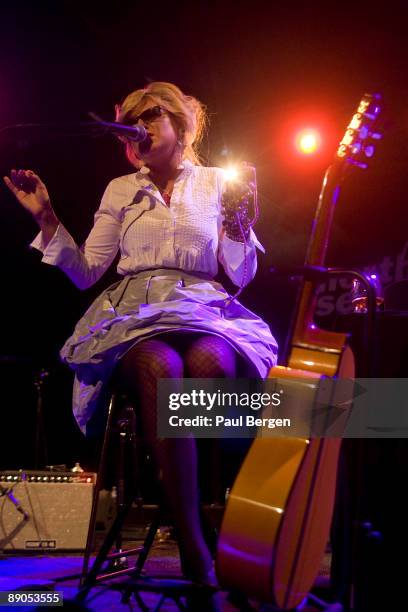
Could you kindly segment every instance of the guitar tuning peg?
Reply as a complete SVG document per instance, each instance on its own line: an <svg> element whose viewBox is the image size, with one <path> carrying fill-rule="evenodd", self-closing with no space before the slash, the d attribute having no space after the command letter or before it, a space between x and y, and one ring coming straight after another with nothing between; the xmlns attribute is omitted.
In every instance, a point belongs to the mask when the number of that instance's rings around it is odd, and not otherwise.
<svg viewBox="0 0 408 612"><path fill-rule="evenodd" d="M356 141L352 146L351 149L353 155L357 155L360 153L362 146L361 142Z"/></svg>
<svg viewBox="0 0 408 612"><path fill-rule="evenodd" d="M371 158L374 154L375 149L374 145L370 144L372 145L367 145L364 149L365 156L369 158Z"/></svg>
<svg viewBox="0 0 408 612"><path fill-rule="evenodd" d="M358 161L352 158L348 158L347 161L352 165L362 169L367 169L368 165L369 164L363 163L365 162Z"/></svg>
<svg viewBox="0 0 408 612"><path fill-rule="evenodd" d="M359 132L359 137L363 140L367 138L369 134L369 131L367 127L368 126L362 126L360 127Z"/></svg>
<svg viewBox="0 0 408 612"><path fill-rule="evenodd" d="M370 135L371 138L377 140L381 139L382 138L382 134L377 132L371 132Z"/></svg>

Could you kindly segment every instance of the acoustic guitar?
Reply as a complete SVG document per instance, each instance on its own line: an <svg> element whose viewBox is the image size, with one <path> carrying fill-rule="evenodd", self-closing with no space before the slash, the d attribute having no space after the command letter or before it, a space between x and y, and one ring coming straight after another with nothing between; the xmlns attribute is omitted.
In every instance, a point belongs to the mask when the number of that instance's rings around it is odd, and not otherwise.
<svg viewBox="0 0 408 612"><path fill-rule="evenodd" d="M251 446L228 498L219 537L216 564L218 580L223 588L237 591L263 602L269 602L283 610L293 609L307 596L317 576L328 539L333 509L337 467L341 438L262 437L262 430ZM354 360L345 334L320 329L313 322L316 299L314 281L302 280L294 321L291 329L287 365L274 367L269 374L269 378L292 380L294 384L304 383L311 390L312 402L316 396L320 381L327 377L354 378ZM346 170L353 166L365 168L374 150L373 140L381 136L373 131L380 109L380 96L376 94L365 94L340 143L333 161L325 173L312 229L305 262L306 266L324 266L325 259L334 212Z"/></svg>

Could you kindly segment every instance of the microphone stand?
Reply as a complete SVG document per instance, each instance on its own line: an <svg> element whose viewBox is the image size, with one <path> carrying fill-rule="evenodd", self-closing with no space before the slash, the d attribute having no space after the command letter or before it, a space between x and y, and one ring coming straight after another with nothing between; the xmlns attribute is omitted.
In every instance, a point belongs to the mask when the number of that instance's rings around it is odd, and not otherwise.
<svg viewBox="0 0 408 612"><path fill-rule="evenodd" d="M34 129L32 130L47 130L51 131L55 130L59 134L66 129L72 136L75 130L79 130L78 135L83 135L84 133L95 134L100 133L100 126L95 122L49 123L28 123L12 124L0 127L0 136L9 132Z"/></svg>
<svg viewBox="0 0 408 612"><path fill-rule="evenodd" d="M48 456L47 445L44 426L43 413L43 398L42 389L44 381L49 375L49 372L42 368L39 373L34 378L34 385L37 393L36 414L35 443L35 469L39 469L41 439L43 443L43 450L44 464L48 464Z"/></svg>
<svg viewBox="0 0 408 612"><path fill-rule="evenodd" d="M87 113L94 121L87 121L63 123L30 123L12 124L0 127L0 137L5 133L29 129L55 131L61 136L61 131L67 130L70 135L85 135L96 136L108 134L113 134L121 139L126 138L124 139L140 142L146 139L147 135L146 129L142 126L130 126L115 122L109 122L104 120L93 112Z"/></svg>

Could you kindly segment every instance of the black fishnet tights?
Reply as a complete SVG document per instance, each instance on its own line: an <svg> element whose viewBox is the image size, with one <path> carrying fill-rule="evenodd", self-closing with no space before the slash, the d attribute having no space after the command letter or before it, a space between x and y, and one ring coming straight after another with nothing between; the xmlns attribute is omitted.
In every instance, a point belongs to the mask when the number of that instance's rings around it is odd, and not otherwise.
<svg viewBox="0 0 408 612"><path fill-rule="evenodd" d="M235 376L235 350L224 340L216 336L185 334L175 333L143 341L134 346L122 359L117 372L117 380L122 388L133 397L138 397L137 407L140 411L140 417L145 439L151 448L162 481L163 491L178 533L183 569L188 576L197 580L204 580L212 566L211 556L203 537L200 522L197 477L197 457L196 444L194 438L166 439L157 439L156 430L156 396L157 382L158 378L207 377L218 378Z"/></svg>

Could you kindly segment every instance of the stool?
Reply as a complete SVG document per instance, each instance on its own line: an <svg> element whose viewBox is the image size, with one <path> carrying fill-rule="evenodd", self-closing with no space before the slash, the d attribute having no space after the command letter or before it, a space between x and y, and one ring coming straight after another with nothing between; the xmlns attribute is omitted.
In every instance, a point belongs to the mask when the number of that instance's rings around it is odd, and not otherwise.
<svg viewBox="0 0 408 612"><path fill-rule="evenodd" d="M117 581L108 587L122 592L122 603L128 603L133 593L141 610L148 610L139 593L143 591L156 592L162 595L159 605L167 598L172 598L181 609L185 609L178 599L198 590L208 589L184 579L161 579L145 577L141 578L141 574L163 516L163 507L160 503L156 515L151 523L142 546L122 552L121 529L133 503L142 504L142 498L140 490L140 464L136 439L136 417L134 408L126 401L123 410L118 413L118 405L122 397L115 393L110 397L106 424L93 500L87 539L79 588L75 600L79 602L84 601L93 587L107 580L121 576L128 576L122 583ZM117 502L117 514L89 571L89 564L95 532L98 498L105 477L109 444L115 427L115 421L119 437L119 456L117 486L118 495ZM131 449L133 469L132 489L130 493L126 491L125 474L125 454L127 445ZM123 567L123 560L131 555L138 555L133 568ZM101 572L103 564L108 560L111 562L110 571ZM108 554L115 543L117 552Z"/></svg>

